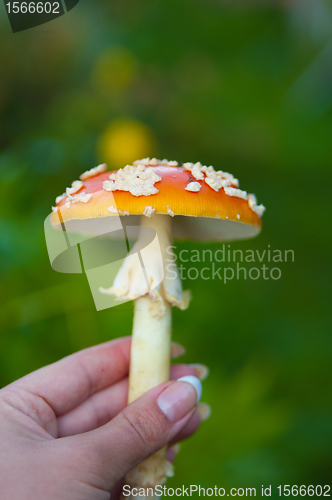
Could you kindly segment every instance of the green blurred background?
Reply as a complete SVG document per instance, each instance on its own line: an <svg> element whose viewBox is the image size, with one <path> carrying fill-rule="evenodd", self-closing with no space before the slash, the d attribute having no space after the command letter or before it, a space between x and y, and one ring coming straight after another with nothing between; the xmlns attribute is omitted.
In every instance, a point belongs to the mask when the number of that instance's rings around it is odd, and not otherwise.
<svg viewBox="0 0 332 500"><path fill-rule="evenodd" d="M0 180L1 184L0 253L1 286L0 386L79 349L131 333L132 303L96 313L85 275L58 274L50 268L42 225L55 199L81 172L105 161L111 170L146 155L185 161L198 161L231 172L240 179L241 188L253 192L267 208L262 234L254 240L232 243L233 249L293 249L296 261L279 264L283 274L279 280L185 281L185 288L191 288L194 298L188 311L174 310L173 338L188 349L183 361L207 363L212 373L204 384L204 400L211 404L213 412L196 437L187 441L176 461L176 476L168 481L168 486L196 484L207 487L259 487L273 484L276 499L276 485L327 484L331 478L332 463L331 386L331 239L329 207L332 153L332 6L327 0L272 1L164 0L159 1L82 0L71 12L49 24L12 35L4 6L0 4ZM179 243L178 249L220 249L216 244Z"/></svg>

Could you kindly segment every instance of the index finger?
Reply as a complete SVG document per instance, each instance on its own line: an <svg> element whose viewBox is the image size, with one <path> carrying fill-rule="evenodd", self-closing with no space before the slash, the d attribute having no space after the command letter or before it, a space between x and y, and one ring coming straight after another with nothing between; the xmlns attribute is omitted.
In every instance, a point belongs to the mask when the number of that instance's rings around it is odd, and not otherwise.
<svg viewBox="0 0 332 500"><path fill-rule="evenodd" d="M55 363L40 369L24 377L11 385L23 389L44 399L54 411L56 416L60 416L75 408L93 394L107 387L126 376L129 370L130 349L131 337L123 337L86 349L62 359Z"/></svg>

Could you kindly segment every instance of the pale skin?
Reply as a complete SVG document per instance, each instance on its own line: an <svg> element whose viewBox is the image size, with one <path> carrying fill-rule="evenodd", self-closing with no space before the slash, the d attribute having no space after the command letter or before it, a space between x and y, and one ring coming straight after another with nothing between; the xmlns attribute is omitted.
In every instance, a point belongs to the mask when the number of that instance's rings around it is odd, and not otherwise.
<svg viewBox="0 0 332 500"><path fill-rule="evenodd" d="M171 371L171 381L157 386L127 407L128 378L130 347L131 338L122 338L79 352L30 374L0 390L0 485L1 497L13 500L85 500L106 500L118 497L121 491L121 481L125 474L138 463L167 444L172 445L197 431L200 419L194 400L185 416L174 423L168 420L157 404L158 399L164 391L171 390L178 384L186 383L173 381L186 375L197 375L195 368L188 365L173 365ZM169 448L168 457L171 461L174 457L173 450Z"/></svg>

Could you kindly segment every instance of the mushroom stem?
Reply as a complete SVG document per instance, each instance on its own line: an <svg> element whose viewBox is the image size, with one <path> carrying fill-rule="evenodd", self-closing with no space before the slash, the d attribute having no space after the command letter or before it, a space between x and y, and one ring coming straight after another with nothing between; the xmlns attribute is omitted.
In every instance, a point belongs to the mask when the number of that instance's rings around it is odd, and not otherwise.
<svg viewBox="0 0 332 500"><path fill-rule="evenodd" d="M142 216L140 235L131 251L124 261L111 287L107 289L100 288L101 293L114 295L120 299L133 299L135 303L129 382L129 392L128 403L130 403L154 387L169 380L171 328L171 306L175 305L182 309L186 309L189 303L190 295L188 291L183 292L180 278L172 251L171 217L164 215L157 215L153 217ZM132 487L147 488L152 488L165 482L167 476L173 476L173 466L166 459L166 449L164 448L145 460L128 473L125 479L127 484ZM145 228L146 226L155 230L157 236L151 241ZM146 496L151 499L151 489Z"/></svg>
<svg viewBox="0 0 332 500"><path fill-rule="evenodd" d="M149 297L146 295L135 300L135 308L131 352L128 399L128 403L130 403L154 387L169 380L171 329L171 305L164 300L165 312L161 317L155 317L151 315L151 309L154 305ZM127 474L125 481L130 487L153 488L157 485L165 482L167 476L173 475L173 466L166 459L166 450L165 447L139 464ZM146 495L151 499L151 495Z"/></svg>
<svg viewBox="0 0 332 500"><path fill-rule="evenodd" d="M158 314L156 314L156 301L147 294L135 300L135 304L131 351L129 382L128 403L130 403L154 387L169 380L171 331L171 304L166 300L161 286L158 302ZM151 488L166 481L166 476L173 476L173 465L166 460L166 449L165 447L139 464L127 474L125 481L130 487ZM166 249L170 244L171 240L170 217L156 217L150 219L143 217L141 224L150 226L156 230L162 254L164 261ZM151 495L146 494L151 500Z"/></svg>
<svg viewBox="0 0 332 500"><path fill-rule="evenodd" d="M163 300L165 311L161 317L156 317L150 314L154 304L147 294L135 300L135 304L133 328L132 339L128 397L128 403L132 402L149 390L165 381L169 380L170 356L171 324L171 306L167 301Z"/></svg>

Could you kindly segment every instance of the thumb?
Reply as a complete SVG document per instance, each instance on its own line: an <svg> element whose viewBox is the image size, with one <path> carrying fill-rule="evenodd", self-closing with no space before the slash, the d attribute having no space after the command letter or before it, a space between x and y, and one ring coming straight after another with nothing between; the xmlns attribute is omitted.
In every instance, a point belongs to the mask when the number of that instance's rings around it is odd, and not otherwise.
<svg viewBox="0 0 332 500"><path fill-rule="evenodd" d="M112 420L107 424L97 429L79 436L84 442L83 448L87 451L83 454L88 458L85 465L101 480L100 487L108 490L130 470L137 464L163 447L185 426L193 414L196 405L200 398L202 390L201 383L197 377L187 376L181 378L174 382L168 382L157 387L145 394L129 405Z"/></svg>

